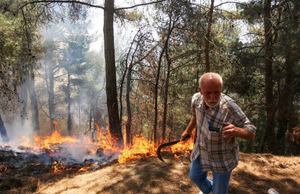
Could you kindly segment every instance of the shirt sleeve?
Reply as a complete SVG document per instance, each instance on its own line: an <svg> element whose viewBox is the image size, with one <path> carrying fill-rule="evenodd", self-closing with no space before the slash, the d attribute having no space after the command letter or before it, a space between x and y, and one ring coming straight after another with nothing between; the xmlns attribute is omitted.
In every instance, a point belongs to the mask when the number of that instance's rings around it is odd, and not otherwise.
<svg viewBox="0 0 300 194"><path fill-rule="evenodd" d="M233 113L234 118L234 122L233 124L238 127L246 129L251 132L251 133L255 135L256 131L256 128L247 117L241 109L235 102L231 102L230 104L232 115Z"/></svg>
<svg viewBox="0 0 300 194"><path fill-rule="evenodd" d="M198 102L199 97L199 93L197 93L193 95L191 102L191 112L194 117L196 117L196 110L195 112L196 104L197 100Z"/></svg>

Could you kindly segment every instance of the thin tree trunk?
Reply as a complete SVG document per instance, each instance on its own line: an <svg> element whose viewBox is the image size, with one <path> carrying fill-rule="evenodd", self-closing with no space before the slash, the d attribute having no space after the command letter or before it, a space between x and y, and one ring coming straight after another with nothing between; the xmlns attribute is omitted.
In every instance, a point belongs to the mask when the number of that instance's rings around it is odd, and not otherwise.
<svg viewBox="0 0 300 194"><path fill-rule="evenodd" d="M94 142L94 130L92 128L93 112L93 107L90 107L89 114L89 130L91 133L91 138Z"/></svg>
<svg viewBox="0 0 300 194"><path fill-rule="evenodd" d="M169 49L166 49L167 66L167 71L166 82L164 94L164 104L163 121L162 138L163 142L164 141L166 136L167 120L168 103L168 96L169 82L170 74L171 60L169 59L167 51Z"/></svg>
<svg viewBox="0 0 300 194"><path fill-rule="evenodd" d="M67 87L67 97L68 109L67 107L68 111L68 119L67 123L68 129L68 135L71 136L72 134L72 121L71 106L71 97L70 82L70 76L71 76L69 72L68 73L68 78L67 82L68 80Z"/></svg>
<svg viewBox="0 0 300 194"><path fill-rule="evenodd" d="M153 134L153 142L156 143L157 141L157 131L158 115L158 107L157 109L158 103L158 94L159 82L161 67L162 59L166 46L166 41L165 44L163 46L163 50L161 52L158 63L157 70L156 80L155 85L154 108L154 113L155 111L154 117Z"/></svg>
<svg viewBox="0 0 300 194"><path fill-rule="evenodd" d="M294 78L293 71L293 67L295 64L296 60L292 59L293 52L289 46L288 47L290 48L287 48L286 53L286 63L285 61L286 72L285 81L282 93L280 92L279 93L278 117L278 130L276 136L277 143L276 144L276 149L274 150L276 154L284 154L285 150L286 146L285 148L286 133L289 127L289 120L290 118L291 120L293 111L292 112L293 106L293 76ZM292 35L288 33L287 33L290 37ZM279 90L280 91L280 87Z"/></svg>
<svg viewBox="0 0 300 194"><path fill-rule="evenodd" d="M132 72L133 64L131 63L128 69L127 78L126 95L126 105L127 113L126 130L126 144L127 146L131 144L131 125L132 119L131 106L130 99L131 85L130 87Z"/></svg>
<svg viewBox="0 0 300 194"><path fill-rule="evenodd" d="M116 82L115 56L114 45L113 19L114 9L114 0L105 0L104 19L104 37L105 59L106 81L107 106L109 121L109 131L113 140L116 144L117 147L123 147L124 145L122 133L120 123L118 107L117 91Z"/></svg>
<svg viewBox="0 0 300 194"><path fill-rule="evenodd" d="M265 42L265 94L266 106L267 120L266 127L261 139L261 143L259 148L259 152L263 152L265 148L267 141L274 138L274 123L275 111L274 107L273 88L273 71L272 67L273 63L272 40L272 36L271 9L271 0L265 0L264 9L264 20ZM268 149L271 149L272 144L271 146L270 144Z"/></svg>
<svg viewBox="0 0 300 194"><path fill-rule="evenodd" d="M54 96L55 96L54 91L54 70L52 64L50 64L49 67L48 71L49 81L48 95L49 95L48 99L49 113L51 129L54 130L55 128L54 122L55 120L56 115L55 111Z"/></svg>
<svg viewBox="0 0 300 194"><path fill-rule="evenodd" d="M119 96L120 108L120 115L119 113L120 117L119 115L120 121L120 126L122 126L123 109L123 105L122 101L123 95L123 88L124 82L127 72L127 64L126 62L126 67L124 72L122 76L122 78L120 84Z"/></svg>
<svg viewBox="0 0 300 194"><path fill-rule="evenodd" d="M6 128L2 119L1 115L0 114L0 131L1 137L4 143L5 141L5 143L9 142L9 139L7 133Z"/></svg>
<svg viewBox="0 0 300 194"><path fill-rule="evenodd" d="M37 132L39 131L39 119L38 102L37 95L35 89L35 76L34 71L32 65L29 67L30 71L30 79L28 83L28 91L30 98L31 107L32 121L32 126L34 131Z"/></svg>
<svg viewBox="0 0 300 194"><path fill-rule="evenodd" d="M24 126L27 115L26 111L27 107L28 97L27 89L27 85L26 81L29 76L28 77L28 73L25 74L26 78L21 78L20 94L20 98L19 107L21 120L21 124L22 128Z"/></svg>
<svg viewBox="0 0 300 194"><path fill-rule="evenodd" d="M211 0L211 4L209 14L209 19L208 23L207 32L205 36L205 66L206 72L210 72L210 64L209 53L210 51L209 47L210 41L210 35L211 31L212 21L214 6L214 0Z"/></svg>
<svg viewBox="0 0 300 194"><path fill-rule="evenodd" d="M168 97L169 81L170 75L171 61L169 57L168 46L169 39L172 32L174 28L174 22L172 26L172 20L170 15L169 19L170 18L169 24L168 33L165 45L165 50L167 65L167 71L165 87L164 96L164 104L163 121L162 135L162 139L164 142L166 135L167 119L168 101Z"/></svg>

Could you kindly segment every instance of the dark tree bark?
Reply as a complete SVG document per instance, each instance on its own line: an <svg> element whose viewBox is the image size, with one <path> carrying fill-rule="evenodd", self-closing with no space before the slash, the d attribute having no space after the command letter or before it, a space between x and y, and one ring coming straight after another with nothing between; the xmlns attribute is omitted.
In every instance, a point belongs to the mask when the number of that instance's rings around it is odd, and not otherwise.
<svg viewBox="0 0 300 194"><path fill-rule="evenodd" d="M107 105L109 121L109 130L112 138L116 143L116 147L122 147L124 146L121 128L120 123L118 107L117 93L116 80L115 57L114 42L113 21L114 7L114 0L105 0L104 17L104 36L105 58L106 82Z"/></svg>
<svg viewBox="0 0 300 194"><path fill-rule="evenodd" d="M9 140L5 126L1 116L0 114L0 132L3 142L7 143L8 141L9 143Z"/></svg>
<svg viewBox="0 0 300 194"><path fill-rule="evenodd" d="M127 146L131 144L131 126L132 120L131 105L130 100L131 82L132 72L133 64L131 63L128 69L127 77L126 94L126 105L127 113L126 130L126 144Z"/></svg>
<svg viewBox="0 0 300 194"><path fill-rule="evenodd" d="M285 44L285 63L283 68L281 72L280 79L285 71L285 76L284 83L282 91L281 90L280 80L278 80L278 92L279 96L278 111L278 130L276 136L277 141L275 150L274 150L276 154L286 154L287 147L286 146L286 142L287 138L291 138L287 135L286 136L287 131L292 131L292 129L297 123L294 118L297 117L294 113L294 108L295 108L293 103L296 89L295 82L296 84L295 75L295 67L297 67L297 63L299 56L297 47L299 46L295 44ZM298 30L299 26L297 17L290 17L290 28L285 29L283 38L285 43L292 43L297 37ZM294 15L298 13L300 6L299 1L294 1L294 5L292 10L290 14Z"/></svg>
<svg viewBox="0 0 300 194"><path fill-rule="evenodd" d="M274 86L273 81L273 62L272 41L272 36L271 5L271 1L273 0L265 0L264 7L264 25L265 47L265 98L266 104L267 124L264 132L261 139L261 143L259 148L259 152L263 152L265 148L265 146L268 140L270 140L274 139L274 124L275 110L274 106L273 87Z"/></svg>
<svg viewBox="0 0 300 194"><path fill-rule="evenodd" d="M162 136L162 140L164 141L166 137L167 118L168 102L168 95L169 83L170 73L171 65L171 61L169 57L169 50L168 48L170 36L174 28L174 22L172 22L172 18L170 15L169 20L170 18L168 29L168 33L165 44L165 52L167 64L167 71L165 87L164 94L164 104L163 121Z"/></svg>
<svg viewBox="0 0 300 194"><path fill-rule="evenodd" d="M276 145L274 151L277 154L284 154L286 147L285 148L286 144L285 141L287 136L286 135L287 130L292 128L292 123L290 123L290 119L291 121L293 117L293 80L294 76L293 67L296 66L295 61L293 55L293 51L289 48L287 48L286 53L286 62L285 66L286 68L286 72L285 81L282 93L280 95L278 109L278 130L276 136L276 141L277 139Z"/></svg>

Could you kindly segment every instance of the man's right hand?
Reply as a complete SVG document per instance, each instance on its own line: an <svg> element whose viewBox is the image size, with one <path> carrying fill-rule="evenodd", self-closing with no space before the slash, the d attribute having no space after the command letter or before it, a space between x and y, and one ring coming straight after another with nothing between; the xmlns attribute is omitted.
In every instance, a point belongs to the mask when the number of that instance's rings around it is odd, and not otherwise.
<svg viewBox="0 0 300 194"><path fill-rule="evenodd" d="M186 131L185 131L181 134L181 138L180 141L182 141L188 136L190 136L190 134Z"/></svg>
<svg viewBox="0 0 300 194"><path fill-rule="evenodd" d="M189 124L183 133L182 132L181 139L179 140L183 141L188 135L191 136L192 131L196 125L196 118L193 116L191 119Z"/></svg>

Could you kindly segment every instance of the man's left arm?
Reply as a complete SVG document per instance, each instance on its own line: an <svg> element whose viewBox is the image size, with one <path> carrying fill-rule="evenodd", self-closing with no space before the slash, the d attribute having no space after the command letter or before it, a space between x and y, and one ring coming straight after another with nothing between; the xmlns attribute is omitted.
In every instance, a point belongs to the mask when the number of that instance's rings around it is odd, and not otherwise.
<svg viewBox="0 0 300 194"><path fill-rule="evenodd" d="M250 121L241 109L236 103L232 102L229 107L230 111L234 117L235 118L233 123L225 122L223 124L223 137L225 138L229 138L238 137L247 140L253 140L255 137L256 128Z"/></svg>
<svg viewBox="0 0 300 194"><path fill-rule="evenodd" d="M226 139L232 138L234 137L238 137L247 140L253 140L255 138L255 134L246 129L235 126L232 124L228 122L224 122L223 125L224 125L223 130L223 137Z"/></svg>

